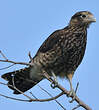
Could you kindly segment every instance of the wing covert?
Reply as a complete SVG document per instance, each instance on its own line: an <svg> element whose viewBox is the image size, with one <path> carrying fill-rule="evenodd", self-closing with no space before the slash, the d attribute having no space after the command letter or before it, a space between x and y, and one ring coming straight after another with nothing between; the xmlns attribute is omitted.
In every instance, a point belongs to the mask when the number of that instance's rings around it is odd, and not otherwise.
<svg viewBox="0 0 99 110"><path fill-rule="evenodd" d="M44 53L52 49L53 49L54 45L57 44L58 40L59 41L61 34L62 36L61 30L57 30L51 34L44 42L39 49L37 53L41 52Z"/></svg>

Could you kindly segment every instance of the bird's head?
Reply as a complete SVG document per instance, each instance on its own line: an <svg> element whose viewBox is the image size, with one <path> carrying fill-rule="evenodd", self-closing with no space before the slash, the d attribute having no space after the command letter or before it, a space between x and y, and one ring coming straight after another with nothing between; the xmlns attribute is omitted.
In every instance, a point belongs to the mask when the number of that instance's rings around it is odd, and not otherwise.
<svg viewBox="0 0 99 110"><path fill-rule="evenodd" d="M93 23L91 22L96 22L96 20L92 13L88 11L82 11L78 12L72 16L72 17L69 24L72 25L78 26L76 25L85 26L83 25L88 26L89 26L89 24Z"/></svg>

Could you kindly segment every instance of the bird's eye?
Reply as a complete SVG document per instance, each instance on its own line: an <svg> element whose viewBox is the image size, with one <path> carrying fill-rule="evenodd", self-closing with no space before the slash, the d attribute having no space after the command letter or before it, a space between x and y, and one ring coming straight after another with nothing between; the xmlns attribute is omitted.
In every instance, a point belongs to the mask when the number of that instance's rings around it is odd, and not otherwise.
<svg viewBox="0 0 99 110"><path fill-rule="evenodd" d="M81 15L82 18L85 18L87 16L85 15Z"/></svg>

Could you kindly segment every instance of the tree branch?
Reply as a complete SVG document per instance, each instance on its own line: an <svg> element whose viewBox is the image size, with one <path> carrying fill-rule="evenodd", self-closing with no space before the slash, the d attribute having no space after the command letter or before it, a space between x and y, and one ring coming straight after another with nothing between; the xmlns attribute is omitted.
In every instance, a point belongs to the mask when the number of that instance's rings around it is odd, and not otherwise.
<svg viewBox="0 0 99 110"><path fill-rule="evenodd" d="M75 110L81 106L79 105L78 105L71 110Z"/></svg>
<svg viewBox="0 0 99 110"><path fill-rule="evenodd" d="M53 97L50 93L40 86L38 85L40 88L42 90L48 94L49 96ZM60 105L64 110L66 110L60 102L55 99L56 103ZM60 93L65 94L63 92Z"/></svg>
<svg viewBox="0 0 99 110"><path fill-rule="evenodd" d="M27 100L19 99L11 97L4 95L0 94L0 96L5 96L3 97L7 98L20 101L32 102L33 101L42 102L51 101L56 99L63 95L63 92L61 92L61 93L54 97L45 99L33 99L28 96L29 97L27 97L26 93L24 96L26 97L30 100ZM15 89L17 88L15 88L11 85L0 82L0 84L13 87ZM23 92L21 91L20 91L17 89L19 92Z"/></svg>
<svg viewBox="0 0 99 110"><path fill-rule="evenodd" d="M1 50L0 49L0 53L5 60L8 60L6 56L5 56Z"/></svg>
<svg viewBox="0 0 99 110"><path fill-rule="evenodd" d="M0 60L0 62L6 62L15 64L19 64L29 66L33 66L33 64L31 63L21 62L17 62L9 60Z"/></svg>
<svg viewBox="0 0 99 110"><path fill-rule="evenodd" d="M2 70L7 69L15 65L16 64L12 64L6 67L2 68L0 68L0 70Z"/></svg>
<svg viewBox="0 0 99 110"><path fill-rule="evenodd" d="M76 102L81 106L87 110L92 110L89 106L82 101L76 96L75 99ZM68 91L59 84L57 86L60 90L64 92L65 95L66 93L67 97L69 95L69 91ZM56 82L45 72L43 72L45 77L47 78L45 79L47 79L52 83L58 83ZM73 98L73 96L69 96L72 98Z"/></svg>
<svg viewBox="0 0 99 110"><path fill-rule="evenodd" d="M5 95L0 94L0 96L4 96L3 97L15 100L22 101L30 102L35 101L43 102L48 101L54 100L63 95L64 94L66 94L68 96L69 95L69 91L68 91L63 87L59 84L57 84L57 88L59 88L62 92L58 95L54 97L47 99L33 99L25 94L21 91L19 90L14 86L14 87L11 85L5 84L1 82L0 83L1 84L13 87L15 89L21 93L30 100L16 99L18 98L9 97ZM32 61L31 63L22 62L18 62L12 61L7 59L4 54L0 51L1 54L5 60L0 60L0 62L6 62L15 64L19 64L29 66L33 66L33 65ZM75 109L81 106L82 107L86 109L87 110L93 110L91 108L76 96L75 99L75 100L78 104L78 106L73 109ZM54 81L45 71L43 73L44 77L52 83L54 83L54 84L58 82ZM32 59L30 58L32 58L29 52L29 57L31 61ZM76 92L78 87L78 85L76 88ZM14 84L14 79L13 81L13 86ZM69 96L72 98L73 98L73 96Z"/></svg>

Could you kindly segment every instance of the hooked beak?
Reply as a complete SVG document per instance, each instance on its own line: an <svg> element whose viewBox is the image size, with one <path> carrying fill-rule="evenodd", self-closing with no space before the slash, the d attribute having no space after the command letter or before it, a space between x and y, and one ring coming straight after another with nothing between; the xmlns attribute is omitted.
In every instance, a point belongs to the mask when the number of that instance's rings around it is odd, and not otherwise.
<svg viewBox="0 0 99 110"><path fill-rule="evenodd" d="M88 19L89 22L96 22L96 18L92 15L93 16L89 16Z"/></svg>

